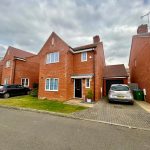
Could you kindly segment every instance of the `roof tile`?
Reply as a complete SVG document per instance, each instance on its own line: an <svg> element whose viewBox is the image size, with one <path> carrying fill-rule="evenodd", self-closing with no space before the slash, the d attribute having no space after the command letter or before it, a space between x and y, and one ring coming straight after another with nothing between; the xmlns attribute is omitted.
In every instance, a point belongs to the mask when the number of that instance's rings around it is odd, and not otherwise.
<svg viewBox="0 0 150 150"><path fill-rule="evenodd" d="M124 64L121 64L117 65L109 65L105 67L104 74L104 78L113 77L127 77L128 75L126 70Z"/></svg>

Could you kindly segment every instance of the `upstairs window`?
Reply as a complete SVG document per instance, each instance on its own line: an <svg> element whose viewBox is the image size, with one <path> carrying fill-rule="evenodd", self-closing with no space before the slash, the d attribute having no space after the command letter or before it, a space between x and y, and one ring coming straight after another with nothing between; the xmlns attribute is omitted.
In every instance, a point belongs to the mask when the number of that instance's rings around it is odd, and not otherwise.
<svg viewBox="0 0 150 150"><path fill-rule="evenodd" d="M59 52L53 52L55 53L51 53L47 54L46 63L47 64L51 63L55 63L59 62Z"/></svg>
<svg viewBox="0 0 150 150"><path fill-rule="evenodd" d="M82 61L87 61L87 52L82 52L81 55L81 61L84 62Z"/></svg>
<svg viewBox="0 0 150 150"><path fill-rule="evenodd" d="M9 60L7 61L6 62L6 66L5 64L6 68L7 68L11 66L11 61Z"/></svg>

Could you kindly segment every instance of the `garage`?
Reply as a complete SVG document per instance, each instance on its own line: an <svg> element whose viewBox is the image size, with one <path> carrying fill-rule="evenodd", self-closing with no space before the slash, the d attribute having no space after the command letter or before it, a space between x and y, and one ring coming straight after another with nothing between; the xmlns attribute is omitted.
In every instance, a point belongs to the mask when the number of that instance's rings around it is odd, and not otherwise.
<svg viewBox="0 0 150 150"><path fill-rule="evenodd" d="M124 65L122 64L120 65L109 65L105 67L103 81L103 96L107 96L108 93L111 85L114 84L128 84L128 75Z"/></svg>

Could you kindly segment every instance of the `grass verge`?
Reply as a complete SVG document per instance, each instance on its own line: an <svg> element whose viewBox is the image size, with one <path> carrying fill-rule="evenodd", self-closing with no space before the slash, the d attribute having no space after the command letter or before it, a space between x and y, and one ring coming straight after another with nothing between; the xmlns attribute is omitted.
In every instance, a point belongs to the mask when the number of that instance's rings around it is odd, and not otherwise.
<svg viewBox="0 0 150 150"><path fill-rule="evenodd" d="M20 107L25 108L29 108L33 109L49 111L53 112L66 113L71 113L82 110L86 109L86 107L81 106L77 106L66 104L63 103L63 102L48 100L43 100L36 98L38 97L26 96L17 96L19 97L14 97L7 99L0 100L0 105L7 106Z"/></svg>

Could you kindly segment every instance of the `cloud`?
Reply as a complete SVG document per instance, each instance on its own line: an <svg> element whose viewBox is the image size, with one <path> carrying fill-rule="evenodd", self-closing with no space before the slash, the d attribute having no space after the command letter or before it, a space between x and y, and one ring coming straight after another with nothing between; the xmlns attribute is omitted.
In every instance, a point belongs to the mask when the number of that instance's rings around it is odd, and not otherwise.
<svg viewBox="0 0 150 150"><path fill-rule="evenodd" d="M79 46L82 44L92 43L92 36L99 34L102 41L103 40L106 59L107 64L121 63L128 64L129 55L131 43L132 35L136 34L136 30L138 25L142 23L147 23L147 18L140 19L140 16L144 15L145 13L149 12L150 4L149 0L133 0L132 3L128 0L124 1L124 0L82 0L50 0L52 1L46 0L21 0L1 0L0 11L0 56L4 56L5 51L3 47L7 48L10 44L11 45L18 48L27 50L38 53L40 49L53 30L57 33L72 47Z"/></svg>

